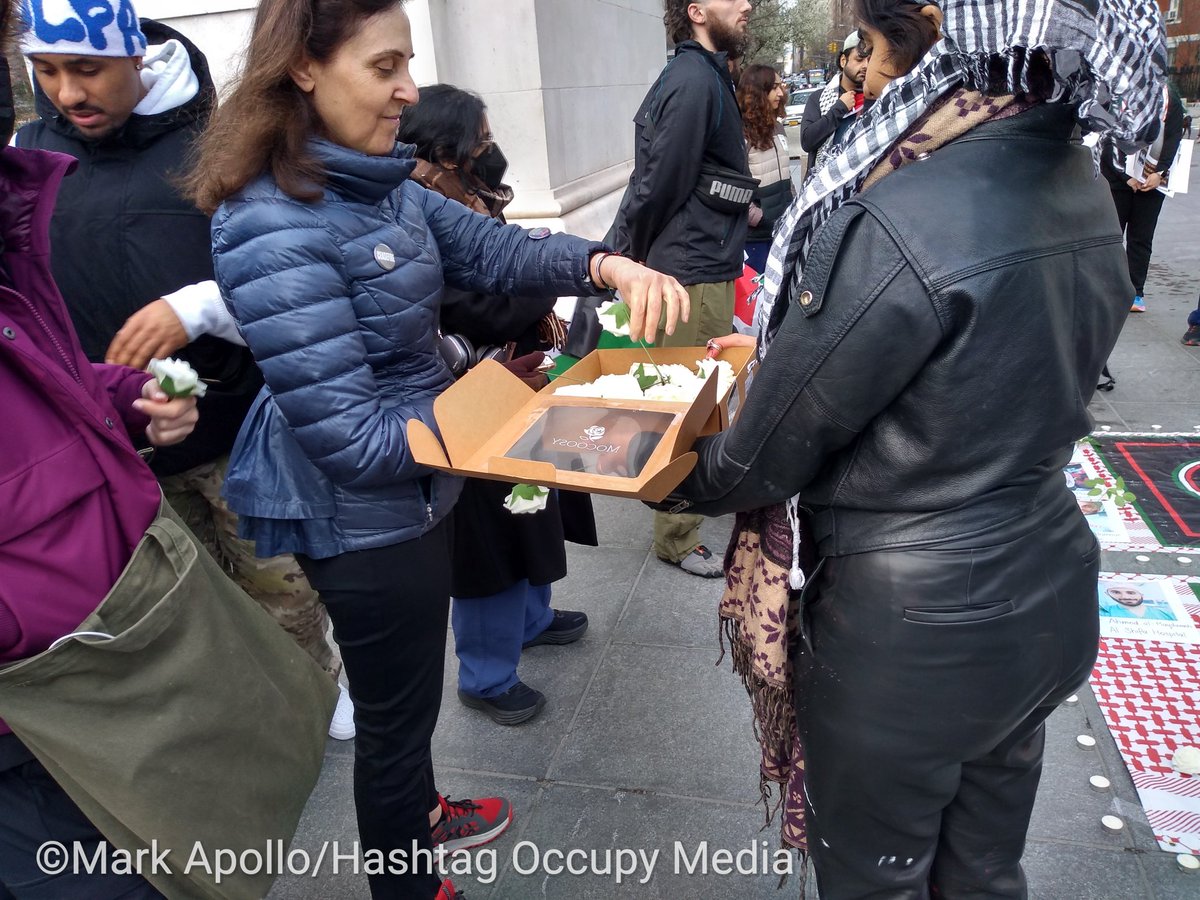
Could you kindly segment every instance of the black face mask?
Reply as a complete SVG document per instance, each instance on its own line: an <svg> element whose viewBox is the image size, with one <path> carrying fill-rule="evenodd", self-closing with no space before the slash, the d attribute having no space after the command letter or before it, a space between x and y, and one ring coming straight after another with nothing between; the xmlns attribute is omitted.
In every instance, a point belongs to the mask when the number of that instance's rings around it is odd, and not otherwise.
<svg viewBox="0 0 1200 900"><path fill-rule="evenodd" d="M7 146L12 136L15 125L15 108L8 59L0 52L0 146Z"/></svg>
<svg viewBox="0 0 1200 900"><path fill-rule="evenodd" d="M507 160L503 153L497 145L493 143L488 150L472 161L471 166L471 172L484 184L495 191L501 185L508 166Z"/></svg>

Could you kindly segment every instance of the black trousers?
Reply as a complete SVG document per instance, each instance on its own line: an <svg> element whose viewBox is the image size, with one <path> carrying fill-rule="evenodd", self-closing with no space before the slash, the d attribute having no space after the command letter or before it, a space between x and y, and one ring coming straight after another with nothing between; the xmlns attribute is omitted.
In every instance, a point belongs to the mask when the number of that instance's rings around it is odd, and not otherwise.
<svg viewBox="0 0 1200 900"><path fill-rule="evenodd" d="M1045 718L1089 676L1098 644L1097 577L1100 548L1065 490L1062 503L1040 528L1016 539L977 546L868 553L826 560L803 610L812 650L802 647L796 659L797 715L805 745L809 841L822 900L955 900L1027 897L1020 861L1041 771Z"/></svg>
<svg viewBox="0 0 1200 900"><path fill-rule="evenodd" d="M356 724L354 791L360 843L364 851L402 851L404 860L412 864L414 846L428 852L433 847L428 815L438 802L431 757L431 742L441 702L448 619L451 527L447 519L420 538L387 547L353 552L322 560L297 555L301 568L327 607L354 703ZM417 871L368 875L373 899L379 900L433 900L441 881L422 853Z"/></svg>
<svg viewBox="0 0 1200 900"><path fill-rule="evenodd" d="M138 874L72 873L70 865L62 874L50 875L39 868L38 849L47 842L58 842L71 851L77 841L84 856L76 857L81 863L94 859L98 846L106 840L39 762L34 760L0 771L0 900L65 900L69 898L89 898L93 900L149 900L163 897L159 891ZM46 863L58 862L58 857L43 857Z"/></svg>
<svg viewBox="0 0 1200 900"><path fill-rule="evenodd" d="M1144 296L1145 284L1152 253L1154 235L1165 197L1162 193L1156 190L1147 192L1136 192L1126 187L1113 186L1111 191L1117 211L1121 229L1125 235L1127 259L1132 282L1137 296Z"/></svg>

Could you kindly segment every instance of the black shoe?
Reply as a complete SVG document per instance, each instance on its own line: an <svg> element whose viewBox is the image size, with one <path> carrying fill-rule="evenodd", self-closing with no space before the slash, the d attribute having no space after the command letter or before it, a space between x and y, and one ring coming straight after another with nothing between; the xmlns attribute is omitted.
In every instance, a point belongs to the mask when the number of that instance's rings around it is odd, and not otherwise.
<svg viewBox="0 0 1200 900"><path fill-rule="evenodd" d="M483 711L496 723L509 726L521 724L535 717L545 705L546 697L540 692L519 681L505 693L491 698L476 697L459 690L458 697L461 703L469 708Z"/></svg>
<svg viewBox="0 0 1200 900"><path fill-rule="evenodd" d="M1187 346L1200 346L1200 324L1190 325L1181 339L1181 343Z"/></svg>
<svg viewBox="0 0 1200 900"><path fill-rule="evenodd" d="M1096 391L1111 392L1115 387L1116 383L1115 379L1110 373L1107 365L1105 365L1101 372L1102 380L1097 384Z"/></svg>
<svg viewBox="0 0 1200 900"><path fill-rule="evenodd" d="M560 610L554 609L552 622L541 633L531 640L523 644L523 649L545 644L556 645L568 644L576 641L587 631L589 623L587 616L584 612Z"/></svg>

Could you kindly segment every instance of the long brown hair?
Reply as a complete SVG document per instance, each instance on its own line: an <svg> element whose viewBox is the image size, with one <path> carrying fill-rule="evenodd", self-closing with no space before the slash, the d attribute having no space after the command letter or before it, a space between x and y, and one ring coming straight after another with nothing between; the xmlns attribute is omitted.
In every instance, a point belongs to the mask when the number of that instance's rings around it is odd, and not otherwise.
<svg viewBox="0 0 1200 900"><path fill-rule="evenodd" d="M771 101L771 93L780 75L773 67L762 64L750 65L742 74L737 91L737 100L741 110L746 137L752 149L768 149L772 147L777 129L777 118L782 111Z"/></svg>
<svg viewBox="0 0 1200 900"><path fill-rule="evenodd" d="M293 81L290 70L305 58L326 63L368 18L405 2L401 0L260 0L243 68L233 90L214 114L199 143L194 166L183 187L198 208L211 215L220 203L268 170L281 190L297 200L312 202L320 198L325 175L307 150L307 142L319 124L306 94Z"/></svg>

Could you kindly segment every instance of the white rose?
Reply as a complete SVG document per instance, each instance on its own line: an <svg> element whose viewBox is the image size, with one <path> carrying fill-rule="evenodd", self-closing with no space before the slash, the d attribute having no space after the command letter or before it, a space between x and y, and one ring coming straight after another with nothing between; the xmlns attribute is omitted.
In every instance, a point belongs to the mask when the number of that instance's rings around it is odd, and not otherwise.
<svg viewBox="0 0 1200 900"><path fill-rule="evenodd" d="M1193 746L1183 746L1176 750L1171 763L1173 769L1185 775L1200 775L1200 748Z"/></svg>
<svg viewBox="0 0 1200 900"><path fill-rule="evenodd" d="M204 397L208 386L199 380L198 374L187 362L173 358L151 360L147 369L155 377L163 391L170 397Z"/></svg>
<svg viewBox="0 0 1200 900"><path fill-rule="evenodd" d="M526 484L517 484L502 503L512 514L533 514L546 508L549 493L549 489L543 486Z"/></svg>
<svg viewBox="0 0 1200 900"><path fill-rule="evenodd" d="M597 315L603 330L618 336L630 336L629 319L629 310L624 301L617 301L609 301L601 305L597 310Z"/></svg>

